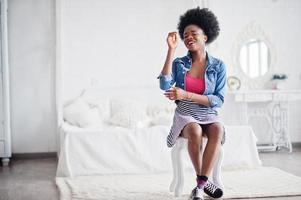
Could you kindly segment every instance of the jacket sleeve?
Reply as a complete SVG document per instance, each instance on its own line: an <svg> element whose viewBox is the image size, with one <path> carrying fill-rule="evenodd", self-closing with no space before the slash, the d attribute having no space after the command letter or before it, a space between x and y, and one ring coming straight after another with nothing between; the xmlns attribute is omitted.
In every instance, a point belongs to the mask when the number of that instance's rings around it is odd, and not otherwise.
<svg viewBox="0 0 301 200"><path fill-rule="evenodd" d="M167 90L169 89L173 86L176 81L177 73L177 59L175 59L172 64L172 73L167 75L163 75L162 72L157 78L159 79L160 89L163 90Z"/></svg>
<svg viewBox="0 0 301 200"><path fill-rule="evenodd" d="M224 102L224 99L226 87L226 70L225 65L222 61L219 72L217 73L217 77L215 89L213 94L211 94L207 95L207 96L209 100L210 107L221 107Z"/></svg>

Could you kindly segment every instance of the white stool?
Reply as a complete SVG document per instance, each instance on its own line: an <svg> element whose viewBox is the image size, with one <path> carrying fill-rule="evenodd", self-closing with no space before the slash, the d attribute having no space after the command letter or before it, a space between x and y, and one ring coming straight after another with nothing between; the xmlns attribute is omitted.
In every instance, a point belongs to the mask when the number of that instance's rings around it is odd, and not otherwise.
<svg viewBox="0 0 301 200"><path fill-rule="evenodd" d="M170 192L174 192L175 197L178 197L182 195L184 182L184 177L183 156L183 150L187 149L187 145L188 143L187 139L180 137L179 137L171 151L172 164L173 168L173 179L171 183L169 188ZM212 173L212 182L217 186L222 189L224 188L221 179L221 168L222 162L224 155L223 148L221 145L220 151L217 157ZM206 142L205 143L204 141L203 146L205 146ZM203 138L203 140L208 140L205 138Z"/></svg>

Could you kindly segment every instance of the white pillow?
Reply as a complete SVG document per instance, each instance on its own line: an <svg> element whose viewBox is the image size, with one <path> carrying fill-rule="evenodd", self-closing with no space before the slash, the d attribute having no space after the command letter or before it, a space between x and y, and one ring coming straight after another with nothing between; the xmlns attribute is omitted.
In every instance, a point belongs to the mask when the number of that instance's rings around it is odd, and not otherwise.
<svg viewBox="0 0 301 200"><path fill-rule="evenodd" d="M150 126L162 125L165 126L171 126L173 122L173 115L169 114L161 114L159 115L158 115L152 118L149 123Z"/></svg>
<svg viewBox="0 0 301 200"><path fill-rule="evenodd" d="M176 106L176 104L174 103L171 103L167 104L152 104L148 105L146 111L147 111L147 115L151 118L154 118L161 115L174 115L175 110Z"/></svg>
<svg viewBox="0 0 301 200"><path fill-rule="evenodd" d="M84 128L95 126L95 127L99 127L101 124L101 119L99 115L98 110L97 108L90 108L88 104L80 97L79 97L69 104L65 106L63 111L64 119L71 124L74 125Z"/></svg>
<svg viewBox="0 0 301 200"><path fill-rule="evenodd" d="M148 120L149 120L146 114L146 105L140 102L139 102L132 100L123 99L121 100L117 99L113 99L110 101L111 109L111 116L108 122L113 125L121 126L127 128L138 128L143 127L148 125Z"/></svg>
<svg viewBox="0 0 301 200"><path fill-rule="evenodd" d="M102 120L105 120L110 117L110 104L109 99L102 97L101 98L97 92L85 92L82 97L83 100L88 103L91 108L97 108L99 112L99 116L100 116Z"/></svg>

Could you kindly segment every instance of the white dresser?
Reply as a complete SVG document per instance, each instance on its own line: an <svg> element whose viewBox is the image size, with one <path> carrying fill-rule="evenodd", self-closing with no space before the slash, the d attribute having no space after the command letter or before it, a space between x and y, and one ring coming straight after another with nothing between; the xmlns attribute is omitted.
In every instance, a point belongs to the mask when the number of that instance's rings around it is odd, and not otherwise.
<svg viewBox="0 0 301 200"><path fill-rule="evenodd" d="M261 118L265 118L265 120L259 121L259 126L269 125L272 136L270 141L265 144L259 144L258 147L259 150L276 150L282 147L287 148L291 153L292 147L289 131L289 102L292 101L301 100L301 90L251 90L249 91L228 91L228 95L233 95L235 102L239 102L242 106L240 115L244 115L244 119L246 119L246 124L251 125L251 119Z"/></svg>
<svg viewBox="0 0 301 200"><path fill-rule="evenodd" d="M9 160L11 156L11 135L10 120L10 116L9 83L9 69L8 65L7 36L7 0L0 0L1 8L1 30L0 57L0 114L0 157L2 160L3 167L9 164Z"/></svg>

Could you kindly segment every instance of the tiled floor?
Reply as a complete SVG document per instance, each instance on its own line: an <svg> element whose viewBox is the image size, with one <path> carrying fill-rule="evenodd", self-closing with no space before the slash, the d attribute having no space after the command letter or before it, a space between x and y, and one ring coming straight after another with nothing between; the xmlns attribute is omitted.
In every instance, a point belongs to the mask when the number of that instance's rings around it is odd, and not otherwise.
<svg viewBox="0 0 301 200"><path fill-rule="evenodd" d="M59 200L59 195L54 182L57 162L56 158L46 158L44 159L22 159L12 160L10 167L0 167L0 200ZM294 148L294 153L289 153L285 151L276 152L260 153L260 157L262 160L264 166L274 166L299 176L301 176L301 147ZM275 199L294 200L301 199L301 196L297 197L266 198L256 200L270 200Z"/></svg>

